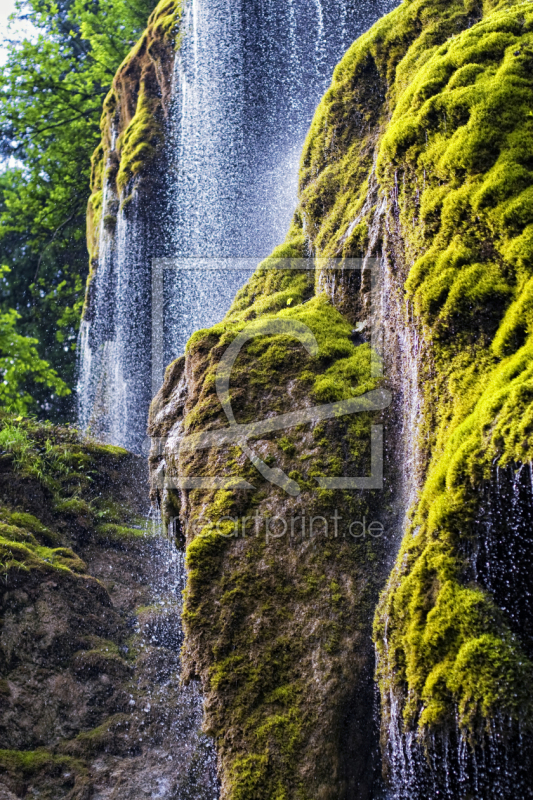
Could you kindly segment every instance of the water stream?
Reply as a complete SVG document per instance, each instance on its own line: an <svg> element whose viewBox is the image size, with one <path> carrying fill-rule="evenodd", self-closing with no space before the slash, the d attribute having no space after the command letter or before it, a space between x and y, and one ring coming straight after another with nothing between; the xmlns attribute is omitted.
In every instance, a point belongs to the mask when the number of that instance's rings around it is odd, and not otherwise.
<svg viewBox="0 0 533 800"><path fill-rule="evenodd" d="M135 656L131 679L126 689L129 694L128 715L110 717L108 723L115 739L103 753L96 753L90 765L94 800L142 800L149 798L161 800L216 800L219 794L216 765L216 755L213 741L202 732L203 702L198 685L194 681L184 686L181 681L180 654L183 637L181 622L182 593L185 583L184 555L163 532L160 519L155 514L146 524L146 532L143 540L123 549L118 575L131 578L120 599L125 603L132 599L142 597L142 603L127 613L132 635L123 650ZM104 556L100 566L108 567Z"/></svg>

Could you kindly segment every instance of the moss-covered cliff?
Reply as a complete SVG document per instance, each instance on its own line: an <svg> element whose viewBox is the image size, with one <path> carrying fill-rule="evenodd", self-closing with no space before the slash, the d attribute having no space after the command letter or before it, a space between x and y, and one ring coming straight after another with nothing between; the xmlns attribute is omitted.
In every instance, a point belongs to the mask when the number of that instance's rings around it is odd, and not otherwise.
<svg viewBox="0 0 533 800"><path fill-rule="evenodd" d="M293 496L260 475L238 445L178 453L180 436L227 424L215 388L217 363L231 341L255 319L258 336L244 347L231 373L231 402L239 424L357 396L374 389L378 381L371 377L369 344L353 344L352 326L323 296L314 294L312 274L280 269L284 257L303 254L304 239L295 228L291 237L256 274L238 296L232 310L221 325L193 336L185 357L169 367L165 384L152 409L151 434L159 439L169 434L164 460L153 454L154 486L168 518L178 518L179 537L186 545L189 572L184 613L184 667L190 677L201 677L205 699L206 729L217 739L223 798L334 798L359 792L367 797L375 778L375 739L372 722L373 707L371 622L379 588L386 578L384 552L394 519L382 492L355 493L318 487L317 478L341 476L347 466L350 475L366 475L370 467L370 425L380 414L366 412L350 418L299 424L288 431L256 437L249 445L270 470L281 469L301 490ZM305 325L316 336L317 350L311 358L288 328L261 337L261 325L269 320ZM201 476L228 476L248 482L241 488L183 489ZM364 519L372 532L363 533Z"/></svg>
<svg viewBox="0 0 533 800"><path fill-rule="evenodd" d="M446 619L451 608L444 597L464 580L474 547L483 493L497 466L515 468L531 461L531 346L528 304L531 263L531 136L533 123L532 46L533 19L529 4L424 3L405 3L354 45L337 71L334 82L315 118L304 155L301 205L307 231L320 255L345 255L366 245L369 229L378 222L390 280L388 303L394 306L395 294L406 307L405 319L419 348L416 363L424 419L418 433L420 497L412 513L413 533L407 539L382 607L382 625L388 620L388 643L394 641L399 650L382 650L381 668L401 684L407 677L411 711L422 724L439 720L456 701L465 717L489 710L493 702L513 703L516 711L522 704L515 692L498 694L495 684L466 688L446 658L460 658L476 643L479 628L472 617ZM487 595L467 588L456 603L447 596L459 617L476 607L483 628L496 616ZM527 665L501 628L500 646L527 673ZM382 86L379 124L373 125L372 105ZM437 620L441 622L459 635L452 644ZM432 608L433 635L427 628L426 617ZM428 653L418 636L427 637ZM444 693L437 703L434 693Z"/></svg>
<svg viewBox="0 0 533 800"><path fill-rule="evenodd" d="M287 242L251 279L220 326L194 335L185 357L171 366L152 410L154 491L169 517L178 517L190 571L187 589L185 656L189 672L203 678L208 728L218 740L223 798L330 798L371 796L371 749L370 623L378 592L385 586L398 528L393 507L403 491L413 502L403 543L378 607L375 626L384 746L393 774L399 749L453 733L481 743L486 730L503 725L511 737L531 725L531 558L532 352L531 290L533 254L533 11L530 3L408 0L354 44L337 69L331 87L317 111L303 152L299 204ZM298 320L314 331L320 349L311 359L291 337L268 335L245 346L232 374L231 395L239 423L372 390L368 343L361 342L369 314L368 283L317 265L314 275L273 269L281 258L309 256L328 258L381 257L385 374L396 401L384 418L374 413L373 423L385 421L386 491L316 492L316 476L362 474L367 471L370 415L301 426L279 435L260 436L253 446L266 464L280 466L303 490L295 500L260 477L240 447L179 452L182 436L228 425L215 390L216 366L229 344L250 320ZM251 517L332 516L335 508L346 518L380 520L389 538L301 537L256 535ZM507 783L472 790L468 774L451 792L530 796L518 772ZM238 476L256 488L200 490L185 478L205 476ZM429 796L415 784L404 779L406 796ZM234 522L248 517L250 527L229 538ZM442 769L429 759L420 770Z"/></svg>
<svg viewBox="0 0 533 800"><path fill-rule="evenodd" d="M146 524L146 470L142 460L120 449L99 445L80 436L76 430L3 417L0 421L0 797L10 800L30 798L84 800L96 797L129 800L153 796L154 786L162 798L176 797L176 793L194 791L194 797L212 797L213 778L205 754L205 741L197 736L202 711L194 693L179 688L180 609L179 568L165 539L153 534Z"/></svg>
<svg viewBox="0 0 533 800"><path fill-rule="evenodd" d="M131 200L133 191L142 178L149 182L151 168L162 153L171 98L172 74L175 53L179 40L179 26L182 5L181 0L161 0L149 18L146 30L117 72L111 89L105 100L101 122L102 140L92 157L91 196L88 203L87 226L87 237L91 269L88 286L90 286L98 260L102 222L106 230L114 230L118 210ZM85 309L89 308L87 299Z"/></svg>

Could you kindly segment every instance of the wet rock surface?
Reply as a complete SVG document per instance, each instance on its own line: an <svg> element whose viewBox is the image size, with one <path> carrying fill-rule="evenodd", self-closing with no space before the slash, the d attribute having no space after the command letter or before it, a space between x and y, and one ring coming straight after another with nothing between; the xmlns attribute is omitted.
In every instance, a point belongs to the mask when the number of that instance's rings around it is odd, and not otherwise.
<svg viewBox="0 0 533 800"><path fill-rule="evenodd" d="M143 798L212 798L217 796L215 769L208 739L201 734L202 704L195 686L180 687L182 558L156 525L143 519L146 508L144 463L121 450L108 453L103 447L99 453L89 452L100 491L80 487L88 500L85 512L57 514L58 498L31 475L22 475L17 469L3 473L0 485L1 517L26 523L27 529L1 522L3 549L0 583L0 795L3 800L38 798L82 800L117 798L124 800ZM31 557L5 537L26 534L37 540L39 524L55 542L54 550L36 544ZM98 524L97 510L110 495L121 522ZM54 553L68 550L72 569L56 564ZM83 455L82 440L75 447Z"/></svg>

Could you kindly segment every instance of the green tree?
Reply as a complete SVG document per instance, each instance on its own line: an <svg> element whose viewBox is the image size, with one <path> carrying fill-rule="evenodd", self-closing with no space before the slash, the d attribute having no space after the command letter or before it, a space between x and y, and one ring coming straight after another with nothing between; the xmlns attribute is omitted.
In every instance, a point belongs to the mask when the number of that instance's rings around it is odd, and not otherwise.
<svg viewBox="0 0 533 800"><path fill-rule="evenodd" d="M75 351L87 266L85 239L85 211L89 193L90 157L100 138L99 122L102 104L117 68L141 33L155 4L154 0L18 0L16 16L32 24L35 33L7 41L7 60L0 78L0 155L4 160L4 169L0 177L0 260L12 269L0 288L0 311L16 310L20 333L39 340L38 350L71 388L75 379ZM71 400L43 381L33 392L37 409L55 419L63 419L71 414Z"/></svg>
<svg viewBox="0 0 533 800"><path fill-rule="evenodd" d="M37 339L20 335L16 330L16 325L21 316L13 309L0 313L0 407L8 412L27 413L34 405L34 397L28 391L28 384L44 386L52 398L69 396L70 390L47 361L40 358L36 348ZM10 268L4 265L0 270L0 278L4 279Z"/></svg>

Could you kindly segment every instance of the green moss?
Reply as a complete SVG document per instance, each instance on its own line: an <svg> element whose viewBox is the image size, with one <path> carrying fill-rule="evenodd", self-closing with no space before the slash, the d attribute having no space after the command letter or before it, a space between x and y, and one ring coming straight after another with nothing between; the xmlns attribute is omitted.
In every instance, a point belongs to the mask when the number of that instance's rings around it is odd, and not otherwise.
<svg viewBox="0 0 533 800"><path fill-rule="evenodd" d="M120 448L99 445L83 438L74 428L63 428L31 420L3 416L0 420L0 440L12 471L9 480L14 489L14 495L25 509L35 510L35 497L45 499L39 501L38 513L51 522L46 524L28 510L0 506L0 573L6 584L17 576L55 573L65 575L86 574L86 565L70 547L61 547L66 541L70 545L71 538L57 531L96 528L96 536L104 536L112 543L137 540L143 536L143 521L130 508L126 508L114 498L118 467L133 456ZM111 525L111 520L121 520L122 525ZM97 527L96 520L108 523Z"/></svg>
<svg viewBox="0 0 533 800"><path fill-rule="evenodd" d="M72 667L76 675L81 679L85 680L105 674L121 679L126 679L132 674L132 667L126 663L119 652L118 647L112 643L108 642L100 642L98 649L84 650L75 654L72 660Z"/></svg>
<svg viewBox="0 0 533 800"><path fill-rule="evenodd" d="M31 778L44 771L49 771L57 775L64 771L85 772L84 766L80 762L67 756L56 756L43 749L31 751L0 750L0 768L11 774L25 778Z"/></svg>
<svg viewBox="0 0 533 800"><path fill-rule="evenodd" d="M45 535L49 533L48 528L44 525L34 516L26 512L16 512L9 515L11 523L26 528L34 533L45 534Z"/></svg>
<svg viewBox="0 0 533 800"><path fill-rule="evenodd" d="M91 506L95 517L100 523L117 524L131 523L130 527L144 525L144 520L136 517L123 507L125 506L118 502L111 497L98 497L92 501Z"/></svg>
<svg viewBox="0 0 533 800"><path fill-rule="evenodd" d="M279 440L278 445L288 456L294 455L296 451L296 447L294 443L290 441L288 437L284 436Z"/></svg>
<svg viewBox="0 0 533 800"><path fill-rule="evenodd" d="M311 543L308 528L301 537L301 514L320 517L336 506L357 519L366 513L359 497L345 497L330 491L317 491L316 476L366 473L370 415L364 414L366 428L357 430L364 438L355 458L343 444L352 423L334 420L318 425L325 447L314 438L310 423L260 439L257 445L266 464L283 469L302 489L297 506L280 490L265 481L238 447L182 455L178 463L174 453L167 456L167 474L228 475L247 479L257 491L195 490L188 493L187 579L183 615L185 635L184 666L186 675L201 673L207 693L207 730L221 742L223 777L230 799L269 800L274 797L310 798L303 774L308 745L321 721L318 709L323 700L311 701L317 691L310 659L317 658L339 694L352 692L352 685L337 682L352 643L350 630L366 626L370 659L370 608L361 606L352 582L338 581L333 596L323 576L353 575L366 557L361 549L339 535L335 549L325 549L323 523L316 522ZM243 347L231 373L231 403L239 422L259 420L271 415L362 394L379 383L370 377L370 346L352 343L353 324L332 305L325 294L315 294L313 273L283 269L285 259L303 256L303 235L296 221L284 246L276 250L239 293L223 322L193 335L187 346L188 368L195 381L195 404L184 420L185 434L227 425L214 384L220 357L239 332L253 320L293 320L308 326L316 339L318 350L311 356L299 341L286 334L256 336ZM267 542L264 521L258 530L255 514L271 517L281 509L290 522L291 515L300 519L293 533L299 544ZM370 591L377 600L376 585L380 562L374 567L365 560ZM330 714L339 722L344 706L341 701ZM305 448L305 475L295 469ZM178 508L178 498L164 501ZM247 519L245 536L241 520ZM314 629L309 642L307 630Z"/></svg>
<svg viewBox="0 0 533 800"><path fill-rule="evenodd" d="M38 545L29 538L23 543L14 539L6 538L0 534L0 560L5 576L10 570L23 571L28 571L35 569L46 572L51 570L83 573L87 570L85 564L70 548L49 548Z"/></svg>
<svg viewBox="0 0 533 800"><path fill-rule="evenodd" d="M44 800L90 797L94 783L86 768L95 753L116 751L122 721L126 728L135 720L131 713L108 718L101 729L68 740L88 724L94 724L118 709L128 707L128 696L123 691L128 687L139 652L136 640L128 640L129 648L121 646L129 631L114 609L102 583L91 575L82 559L67 544L95 556L95 544L106 562L106 541L95 541L95 520L90 514L93 502L97 519L121 518L136 523L135 509L118 502L135 486L135 458L124 451L96 446L73 429L0 414L0 432L4 430L2 461L2 496L0 504L0 595L4 594L5 619L0 620L3 633L9 632L11 645L18 656L16 663L3 662L5 680L0 680L0 706L16 708L18 693L13 687L22 681L21 670L31 668L32 650L38 647L37 682L44 676L66 676L80 687L102 678L102 701L81 721L68 713L69 699L56 694L67 728L53 733L50 748L31 751L0 750L0 782L10 796L23 797L35 791ZM139 530L122 527L111 532L119 541L139 535ZM28 462L40 457L43 470L29 471ZM29 732L30 743L34 732L27 720L22 722L22 736ZM102 627L115 641L103 639L94 634ZM38 711L32 710L37 726L43 723ZM73 625L68 625L69 614Z"/></svg>
<svg viewBox="0 0 533 800"><path fill-rule="evenodd" d="M47 423L41 423L31 419L17 419L4 415L0 420L0 448L11 457L16 475L36 480L48 491L56 495L68 495L70 486L85 490L91 482L93 472L97 472L104 458L116 461L128 456L127 452L118 448L96 445L87 440L84 441L77 430L67 427L55 427ZM28 526L39 524L33 532L45 534L47 530L32 516L33 523L28 520Z"/></svg>
<svg viewBox="0 0 533 800"><path fill-rule="evenodd" d="M122 730L127 730L131 724L131 716L123 713L117 713L108 718L103 724L89 731L80 733L75 739L68 742L63 745L66 750L79 756L87 758L103 752L108 752L112 747L116 733Z"/></svg>
<svg viewBox="0 0 533 800"><path fill-rule="evenodd" d="M117 463L123 460L123 458L129 455L128 451L121 447L107 444L106 445L90 441L86 441L85 446L88 456L88 457L93 456L107 457L111 460Z"/></svg>
<svg viewBox="0 0 533 800"><path fill-rule="evenodd" d="M131 543L141 541L147 538L149 531L146 526L141 526L137 528L114 524L107 523L96 526L96 530L97 536L104 538L109 544L117 544L131 542Z"/></svg>
<svg viewBox="0 0 533 800"><path fill-rule="evenodd" d="M533 454L532 336L533 314L531 272L533 241L531 143L533 128L533 15L528 3L489 3L416 0L400 6L356 42L336 69L332 85L317 110L303 151L299 210L312 251L319 257L356 257L365 253L378 202L387 200L388 218L381 231L393 261L400 298L405 280L405 300L414 313L406 322L423 344L419 360L422 407L419 445L422 487L409 530L376 619L380 682L386 711L391 690L398 697L407 726L431 726L455 719L455 708L465 728L500 711L517 718L530 719L531 665L487 592L478 586L465 587L464 541L475 541L480 492L495 464L513 466L531 462ZM352 361L337 362L314 380L314 395L323 402L336 400L349 390L347 366L352 367L356 386L365 391L364 374L357 371L365 350L359 347ZM340 281L334 303L351 318L358 316L357 296ZM358 453L365 421L354 421L353 432L347 436L352 452ZM317 446L328 446L320 425L312 432Z"/></svg>
<svg viewBox="0 0 533 800"><path fill-rule="evenodd" d="M18 542L27 543L35 545L38 545L39 543L32 533L27 530L21 528L14 525L8 525L1 523L0 526L0 535L3 539Z"/></svg>
<svg viewBox="0 0 533 800"><path fill-rule="evenodd" d="M378 385L370 370L370 345L353 345L352 327L368 323L363 278L337 281L331 297L319 292L329 268L309 272L282 270L285 258L301 258L309 251L320 259L362 257L377 231L394 266L392 290L420 344L420 491L399 557L378 611L375 627L385 722L394 695L408 729L429 728L456 721L467 731L500 713L530 724L532 667L504 615L484 588L466 579L465 542L475 541L480 492L493 466L531 462L533 449L532 338L533 315L532 112L533 19L530 4L443 0L409 0L383 19L349 49L315 115L302 156L299 206L286 241L240 291L224 321L193 336L187 345L188 376L194 391L194 407L185 420L185 433L228 425L215 392L215 374L222 352L246 324L258 318L294 319L311 327L320 349L312 358L288 335L258 337L244 347L232 373L231 398L238 422L248 422L310 404L333 402L362 394ZM256 511L316 514L342 504L354 519L378 517L376 497L310 491L317 477L367 471L370 414L342 422L327 422L254 442L268 466L280 465L303 489L294 506L235 453L168 454L167 471L171 474L232 475L244 477L255 485L256 493L194 491L187 494L188 518L205 521L187 540L188 578L185 602L185 665L192 675L201 674L208 692L207 726L220 743L223 778L230 798L305 797L298 770L309 757L311 734L323 723L308 700L317 690L307 678L315 669L330 682L328 698L339 701L342 669L353 637L365 630L385 561L379 540L319 549L317 542L275 550L249 526L246 537L234 537L232 519L215 526L222 517L253 517ZM381 494L381 509L391 500Z"/></svg>
<svg viewBox="0 0 533 800"><path fill-rule="evenodd" d="M9 521L15 525L25 529L30 532L30 536L37 535L38 542L49 547L59 546L62 538L55 532L51 530L33 515L26 512L15 512L9 514Z"/></svg>
<svg viewBox="0 0 533 800"><path fill-rule="evenodd" d="M15 464L21 472L39 477L43 474L43 465L41 456L35 453L35 449L27 430L22 426L6 420L2 426L0 433L0 448L5 451L13 455Z"/></svg>
<svg viewBox="0 0 533 800"><path fill-rule="evenodd" d="M533 185L529 144L533 130L533 94L530 77L533 60L533 14L523 3L495 13L436 50L416 73L400 97L380 148L378 173L383 184L398 183L400 216L413 264L405 286L431 348L432 361L442 378L426 390L427 411L424 424L435 452L413 518L414 536L405 541L389 592L385 595L377 623L378 647L382 656L380 678L384 690L408 685L404 713L406 724L424 726L445 722L457 705L462 724L471 729L478 720L502 711L514 718L531 721L529 690L533 679L532 666L485 591L462 587L463 563L457 545L462 537L475 537L475 519L481 483L490 479L492 465L530 462L533 455L532 399L533 341L530 336L529 269L533 252L526 232L532 220L528 197ZM411 202L414 186L420 187L418 205Z"/></svg>
<svg viewBox="0 0 533 800"><path fill-rule="evenodd" d="M85 795L88 790L88 773L86 765L81 760L65 755L56 755L42 748L34 751L22 751L0 750L0 769L5 784L17 794L21 796L27 792L28 786L39 787L39 795L45 800L54 800L59 796L71 796L76 797Z"/></svg>
<svg viewBox="0 0 533 800"><path fill-rule="evenodd" d="M120 153L120 165L116 180L117 188L121 195L129 182L133 178L150 163L153 158L157 145L157 141L161 136L161 131L154 112L154 107L158 102L157 98L151 98L144 90L139 96L135 115L129 125L119 139L117 143L117 147Z"/></svg>
<svg viewBox="0 0 533 800"><path fill-rule="evenodd" d="M321 375L315 379L313 391L318 401L326 403L342 400L361 395L376 388L378 382L370 377L370 366L371 350L369 345L353 347L353 354L337 361Z"/></svg>
<svg viewBox="0 0 533 800"><path fill-rule="evenodd" d="M57 502L55 506L56 513L65 514L78 515L83 517L92 518L93 514L91 506L85 499L78 497L73 497L66 499L62 499Z"/></svg>

